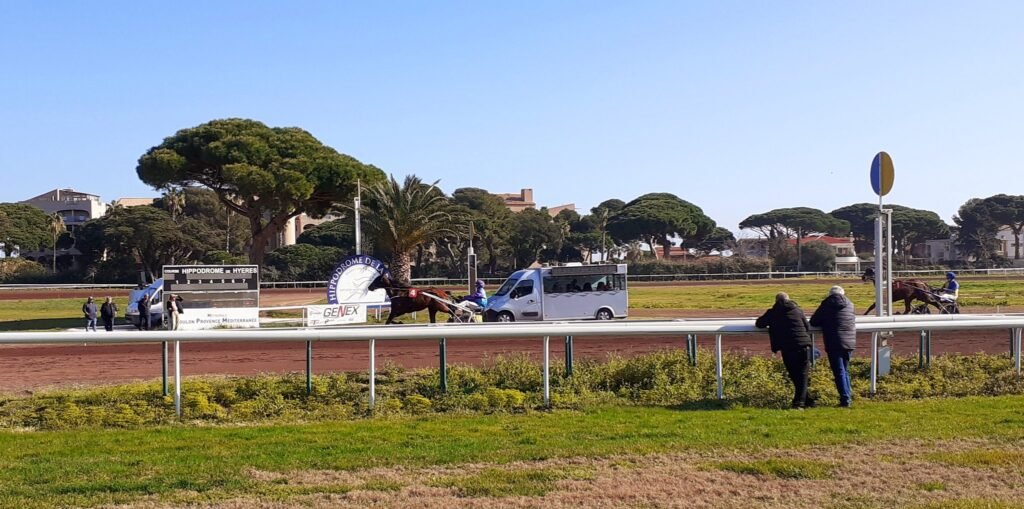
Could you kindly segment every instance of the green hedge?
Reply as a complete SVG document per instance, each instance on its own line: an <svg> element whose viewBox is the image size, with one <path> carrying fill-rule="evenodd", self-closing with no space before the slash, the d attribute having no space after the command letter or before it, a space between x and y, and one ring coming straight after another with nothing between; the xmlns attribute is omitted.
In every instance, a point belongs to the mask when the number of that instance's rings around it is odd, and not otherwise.
<svg viewBox="0 0 1024 509"><path fill-rule="evenodd" d="M295 422L362 418L369 416L366 374L339 373L314 377L313 392L307 395L304 374L245 377L201 377L187 379L182 393L184 420L196 423ZM696 368L689 365L685 351L671 350L630 358L613 357L604 362L578 361L572 377L565 377L562 364L552 367L552 407L578 410L591 405L620 404L671 406L683 408L719 408L724 405L715 399L716 385L712 355L701 350ZM526 356L499 357L484 367L450 366L448 376L449 392L440 392L438 370L407 370L388 366L378 373L376 416L411 415L440 412L532 412L542 407L540 365ZM45 393L0 399L0 428L61 429L92 427L133 427L176 422L172 399L162 395L159 381ZM918 369L916 358L895 358L891 375L881 379L875 399L896 400L937 397L955 397L1024 394L1024 384L1014 373L1008 356L972 355L935 357L930 368ZM781 363L773 358L727 354L724 359L726 406L785 408L793 394ZM812 388L824 406L837 403L828 363L822 362L813 371ZM861 398L868 394L868 366L866 359L853 359L852 368L854 391Z"/></svg>

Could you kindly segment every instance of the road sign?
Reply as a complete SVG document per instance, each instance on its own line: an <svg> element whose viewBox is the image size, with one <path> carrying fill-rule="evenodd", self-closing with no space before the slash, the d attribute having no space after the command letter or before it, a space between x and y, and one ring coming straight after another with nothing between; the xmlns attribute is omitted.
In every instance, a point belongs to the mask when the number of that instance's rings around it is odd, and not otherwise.
<svg viewBox="0 0 1024 509"><path fill-rule="evenodd" d="M870 176L872 188L877 195L884 196L890 192L894 181L894 169L891 157L886 152L882 151L877 154L874 158L871 165Z"/></svg>

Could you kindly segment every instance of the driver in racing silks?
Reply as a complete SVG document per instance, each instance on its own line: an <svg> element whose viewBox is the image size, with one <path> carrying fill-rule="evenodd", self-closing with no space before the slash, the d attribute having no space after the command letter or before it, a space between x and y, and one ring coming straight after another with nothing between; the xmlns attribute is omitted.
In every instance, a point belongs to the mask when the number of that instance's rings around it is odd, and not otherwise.
<svg viewBox="0 0 1024 509"><path fill-rule="evenodd" d="M936 293L944 308L944 312L952 313L956 314L960 313L960 308L957 301L959 294L959 285L954 272L946 272L947 281L941 289Z"/></svg>
<svg viewBox="0 0 1024 509"><path fill-rule="evenodd" d="M472 302L477 305L482 309L487 305L487 296L484 287L485 285L483 280L477 280L475 283L475 291L464 299L467 301Z"/></svg>
<svg viewBox="0 0 1024 509"><path fill-rule="evenodd" d="M953 272L947 272L946 275L947 281L939 291L940 297L946 300L956 301L958 298L959 288L959 284L956 278L956 274Z"/></svg>

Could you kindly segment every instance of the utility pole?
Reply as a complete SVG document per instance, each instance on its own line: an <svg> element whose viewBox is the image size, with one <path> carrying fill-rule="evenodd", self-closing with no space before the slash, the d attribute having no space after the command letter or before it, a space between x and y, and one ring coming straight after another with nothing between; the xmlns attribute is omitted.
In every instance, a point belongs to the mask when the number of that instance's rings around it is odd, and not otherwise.
<svg viewBox="0 0 1024 509"><path fill-rule="evenodd" d="M355 231L355 251L356 255L362 255L361 244L361 221L360 217L361 201L361 181L357 179L357 194L354 201L354 211Z"/></svg>

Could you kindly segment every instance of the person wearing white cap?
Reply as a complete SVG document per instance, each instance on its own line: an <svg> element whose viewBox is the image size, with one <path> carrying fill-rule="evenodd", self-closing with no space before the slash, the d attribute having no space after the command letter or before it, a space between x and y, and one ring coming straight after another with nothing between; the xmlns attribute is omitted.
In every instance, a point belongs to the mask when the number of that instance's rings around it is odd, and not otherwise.
<svg viewBox="0 0 1024 509"><path fill-rule="evenodd" d="M852 399L852 394L849 371L849 362L856 345L856 315L853 304L845 295L845 290L840 286L836 285L831 288L829 294L821 303L810 319L810 325L822 328L825 349L834 378L839 398L840 407L850 407Z"/></svg>

